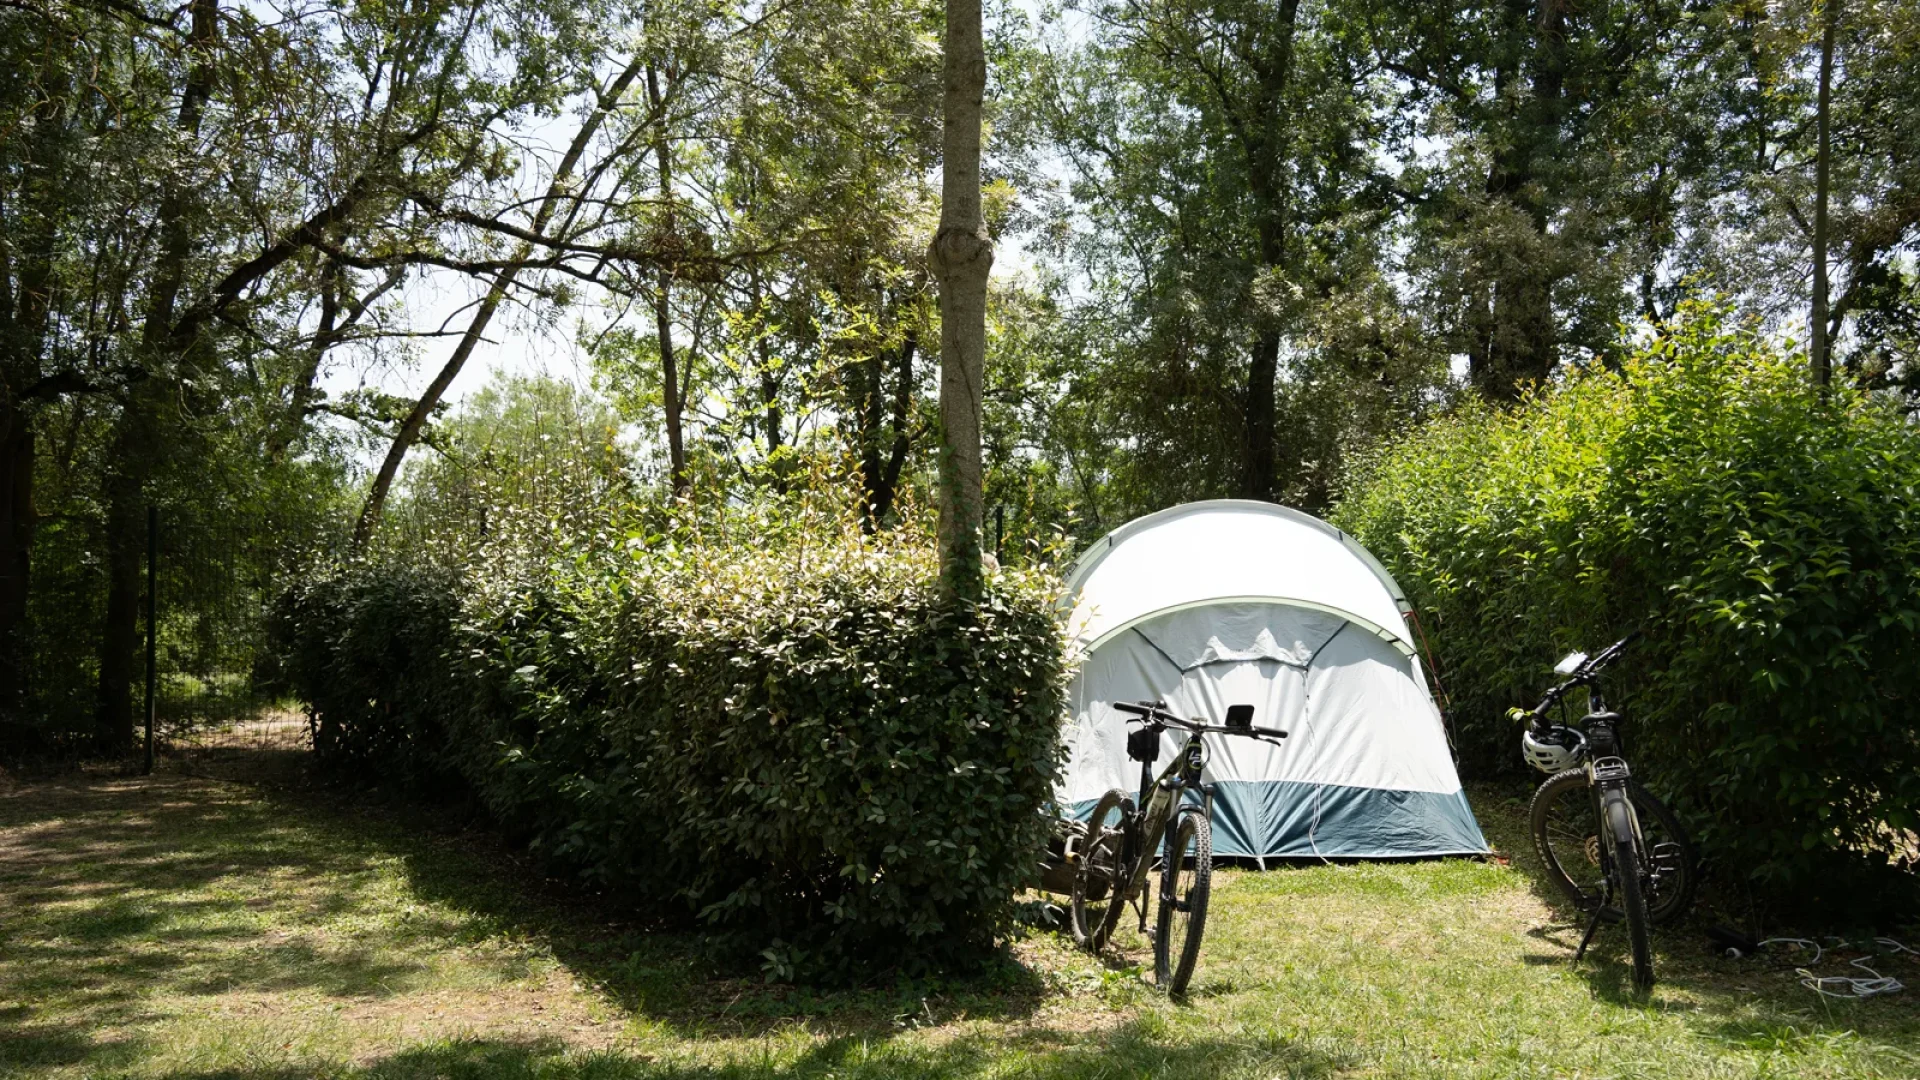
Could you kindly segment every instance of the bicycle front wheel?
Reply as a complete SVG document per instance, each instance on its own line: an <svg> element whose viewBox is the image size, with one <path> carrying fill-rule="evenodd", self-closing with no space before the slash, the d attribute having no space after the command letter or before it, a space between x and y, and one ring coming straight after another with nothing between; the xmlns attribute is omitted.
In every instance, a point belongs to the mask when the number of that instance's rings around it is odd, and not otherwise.
<svg viewBox="0 0 1920 1080"><path fill-rule="evenodd" d="M1080 844L1070 901L1070 926L1076 944L1096 953L1103 947L1117 925L1125 905L1123 896L1118 895L1126 865L1126 838L1132 806L1125 794L1117 789L1108 792L1097 804L1086 825L1086 833Z"/></svg>
<svg viewBox="0 0 1920 1080"><path fill-rule="evenodd" d="M1550 878L1578 909L1589 912L1603 902L1605 882L1602 852L1603 839L1596 813L1594 796L1584 769L1575 768L1550 776L1535 793L1530 811L1533 840ZM1651 923L1664 925L1688 910L1697 883L1697 870L1690 841L1672 811L1637 782L1629 779L1628 792L1653 867L1641 890ZM1609 914L1622 914L1617 903Z"/></svg>
<svg viewBox="0 0 1920 1080"><path fill-rule="evenodd" d="M1632 964L1632 977L1635 988L1644 994L1654 983L1649 936L1650 919L1642 884L1642 859L1638 843L1631 837L1614 841L1614 869L1618 895L1628 929Z"/></svg>
<svg viewBox="0 0 1920 1080"><path fill-rule="evenodd" d="M1211 847L1210 822L1203 809L1184 809L1165 849L1154 942L1156 983L1172 996L1184 995L1196 967L1206 919L1211 873Z"/></svg>

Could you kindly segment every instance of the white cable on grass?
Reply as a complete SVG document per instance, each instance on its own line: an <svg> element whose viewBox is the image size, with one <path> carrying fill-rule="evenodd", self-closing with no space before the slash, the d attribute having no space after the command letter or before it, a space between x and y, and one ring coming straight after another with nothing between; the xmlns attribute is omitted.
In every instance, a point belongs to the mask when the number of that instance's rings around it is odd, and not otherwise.
<svg viewBox="0 0 1920 1080"><path fill-rule="evenodd" d="M1873 939L1875 945L1897 952L1920 956L1920 950L1913 949L1892 938L1886 937L1877 937Z"/></svg>
<svg viewBox="0 0 1920 1080"><path fill-rule="evenodd" d="M1796 969L1802 985L1825 997L1848 999L1872 997L1904 990L1904 985L1898 979L1882 976L1864 963L1865 958L1849 962L1853 966L1868 973L1868 978L1837 976L1818 977L1803 967Z"/></svg>
<svg viewBox="0 0 1920 1080"><path fill-rule="evenodd" d="M1823 949L1817 942L1809 939L1783 937L1766 939L1757 943L1760 948L1775 944L1790 944L1808 947L1814 949L1814 958L1808 963L1811 965L1819 963L1823 954Z"/></svg>
<svg viewBox="0 0 1920 1080"><path fill-rule="evenodd" d="M1896 978L1883 976L1867 964L1869 957L1861 957L1848 962L1850 966L1867 973L1867 977L1816 976L1806 966L1794 969L1802 985L1825 997L1844 999L1861 999L1899 992L1906 987ZM1819 964L1825 950L1814 940L1795 938L1771 938L1760 942L1761 947L1772 944L1793 944L1813 948L1814 955L1808 966ZM1893 938L1877 937L1871 941L1878 948L1915 955L1919 953Z"/></svg>

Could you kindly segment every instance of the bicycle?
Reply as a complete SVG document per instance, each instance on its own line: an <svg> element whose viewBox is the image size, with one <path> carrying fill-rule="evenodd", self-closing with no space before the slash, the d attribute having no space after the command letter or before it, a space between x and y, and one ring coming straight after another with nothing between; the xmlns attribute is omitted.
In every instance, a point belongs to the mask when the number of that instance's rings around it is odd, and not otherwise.
<svg viewBox="0 0 1920 1080"><path fill-rule="evenodd" d="M1128 757L1141 763L1138 802L1120 789L1110 790L1096 805L1075 852L1069 921L1075 941L1096 954L1109 941L1129 903L1138 910L1140 931L1154 946L1156 984L1172 996L1183 995L1193 975L1204 930L1210 886L1212 785L1200 782L1206 759L1204 734L1226 734L1266 740L1279 745L1286 731L1252 726L1253 705L1229 706L1225 725L1208 725L1167 714L1164 702L1114 703L1117 710L1134 715L1142 726L1128 734ZM1190 734L1177 756L1157 778L1152 775L1164 731L1173 726ZM1161 885L1154 932L1148 935L1145 888L1156 849L1160 849ZM1200 806L1182 805L1189 791L1198 791Z"/></svg>
<svg viewBox="0 0 1920 1080"><path fill-rule="evenodd" d="M1654 982L1648 935L1651 925L1668 922L1687 909L1697 881L1691 842L1670 810L1633 778L1619 745L1620 714L1606 710L1599 681L1601 671L1638 636L1637 631L1591 658L1579 651L1568 655L1553 670L1567 679L1551 690L1534 710L1513 709L1509 715L1528 722L1521 748L1527 762L1550 776L1536 790L1529 811L1534 844L1556 886L1590 919L1573 962L1581 961L1603 921L1626 921L1635 987L1644 993ZM1579 685L1589 689L1588 711L1577 726L1566 723L1564 695ZM1561 723L1548 722L1547 711L1560 703Z"/></svg>

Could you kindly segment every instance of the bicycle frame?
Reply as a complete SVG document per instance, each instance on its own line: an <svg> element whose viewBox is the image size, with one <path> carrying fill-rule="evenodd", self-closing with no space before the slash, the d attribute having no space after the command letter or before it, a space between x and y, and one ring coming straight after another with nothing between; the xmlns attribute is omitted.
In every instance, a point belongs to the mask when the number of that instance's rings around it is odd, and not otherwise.
<svg viewBox="0 0 1920 1080"><path fill-rule="evenodd" d="M1623 641L1603 652L1600 661L1584 667L1582 671L1548 696L1552 702L1573 685L1584 684L1588 690L1588 711L1577 730L1581 739L1577 753L1585 770L1597 831L1598 862L1603 873L1601 897L1575 955L1576 963L1584 956L1617 889L1624 888L1623 881L1630 876L1641 883L1648 877L1651 858L1629 790L1631 771L1620 750L1616 725L1619 716L1606 710L1598 670L1627 643ZM1621 866L1619 851L1622 844L1633 853L1638 865ZM1543 713L1547 702L1535 714Z"/></svg>
<svg viewBox="0 0 1920 1080"><path fill-rule="evenodd" d="M1212 791L1199 781L1207 758L1201 732L1191 732L1181 750L1157 778L1151 775L1151 761L1143 761L1135 821L1138 828L1123 849L1122 865L1130 866L1123 879L1114 883L1113 903L1127 903L1144 883L1151 866L1150 853L1162 844L1185 790L1200 789L1204 811L1211 816ZM1151 722L1147 728L1159 734L1165 731L1165 725Z"/></svg>
<svg viewBox="0 0 1920 1080"><path fill-rule="evenodd" d="M1638 848L1644 842L1637 816L1628 793L1628 782L1631 776L1630 768L1619 752L1618 736L1613 721L1606 712L1599 676L1595 671L1586 683L1589 694L1588 719L1583 726L1581 755L1593 796L1593 804L1596 820L1604 825L1615 840L1632 839ZM1612 864L1612 853L1602 850L1603 867Z"/></svg>

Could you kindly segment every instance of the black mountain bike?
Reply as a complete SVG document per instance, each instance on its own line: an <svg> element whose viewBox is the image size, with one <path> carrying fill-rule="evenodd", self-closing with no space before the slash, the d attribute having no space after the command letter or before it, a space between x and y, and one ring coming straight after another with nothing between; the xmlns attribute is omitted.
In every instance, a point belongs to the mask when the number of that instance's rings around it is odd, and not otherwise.
<svg viewBox="0 0 1920 1080"><path fill-rule="evenodd" d="M1554 672L1567 677L1531 711L1515 709L1511 714L1528 722L1522 750L1529 763L1550 775L1535 792L1530 811L1533 840L1552 881L1574 904L1591 916L1575 958L1581 960L1602 922L1626 921L1636 988L1645 991L1654 983L1648 928L1679 916L1690 904L1697 877L1690 841L1671 811L1633 779L1619 744L1620 714L1605 709L1599 682L1600 671L1621 653L1637 632L1591 658L1576 652L1561 660ZM1566 722L1564 695L1579 685L1589 689L1589 710L1576 726ZM1556 704L1561 705L1560 723L1548 721L1547 712Z"/></svg>
<svg viewBox="0 0 1920 1080"><path fill-rule="evenodd" d="M1171 995L1183 995L1193 975L1204 930L1210 885L1212 785L1200 782L1206 759L1204 734L1227 734L1279 742L1287 732L1252 726L1253 705L1230 705L1224 726L1197 723L1165 713L1165 702L1116 703L1114 708L1136 716L1142 726L1128 734L1128 756L1142 764L1138 801L1120 789L1110 790L1096 805L1076 850L1069 919L1076 942L1096 953L1109 941L1129 903L1138 911L1140 933L1147 934L1145 885L1158 850L1161 883L1155 928L1150 935L1155 957L1155 983ZM1155 779L1150 771L1159 754L1162 732L1171 727L1189 732L1189 738L1170 765ZM1182 806L1188 791L1198 791L1201 804Z"/></svg>

